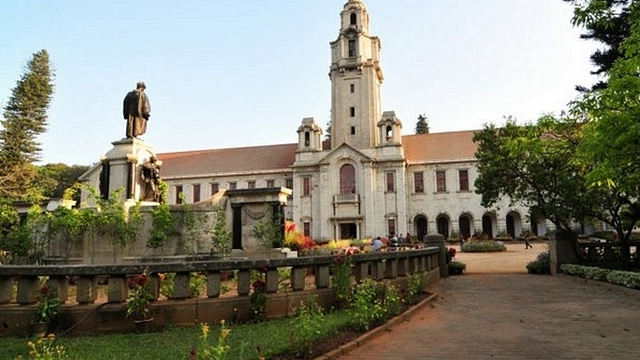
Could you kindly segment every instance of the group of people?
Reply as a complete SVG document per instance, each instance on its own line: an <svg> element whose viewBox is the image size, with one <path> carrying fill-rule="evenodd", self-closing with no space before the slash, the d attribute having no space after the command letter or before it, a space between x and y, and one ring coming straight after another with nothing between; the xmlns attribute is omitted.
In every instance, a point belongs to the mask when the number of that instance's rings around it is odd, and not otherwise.
<svg viewBox="0 0 640 360"><path fill-rule="evenodd" d="M407 233L406 237L401 234L397 236L393 233L389 238L386 245L380 236L373 239L371 244L373 252L377 252L384 248L385 246L394 249L404 245L409 245L413 244L411 234Z"/></svg>

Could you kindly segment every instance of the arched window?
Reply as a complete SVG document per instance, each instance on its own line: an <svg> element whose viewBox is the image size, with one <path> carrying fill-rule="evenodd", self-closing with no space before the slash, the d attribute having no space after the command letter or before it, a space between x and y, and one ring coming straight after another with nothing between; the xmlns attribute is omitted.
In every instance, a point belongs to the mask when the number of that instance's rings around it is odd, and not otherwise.
<svg viewBox="0 0 640 360"><path fill-rule="evenodd" d="M304 146L306 146L306 147L310 146L310 135L308 131L305 131L304 140Z"/></svg>
<svg viewBox="0 0 640 360"><path fill-rule="evenodd" d="M340 194L352 194L356 192L355 175L355 168L349 164L344 164L340 169Z"/></svg>
<svg viewBox="0 0 640 360"><path fill-rule="evenodd" d="M350 25L357 25L357 17L356 13L352 13L351 15L350 13Z"/></svg>
<svg viewBox="0 0 640 360"><path fill-rule="evenodd" d="M391 140L393 134L393 130L391 126L389 125L387 125L385 130L386 134L386 138L387 140Z"/></svg>

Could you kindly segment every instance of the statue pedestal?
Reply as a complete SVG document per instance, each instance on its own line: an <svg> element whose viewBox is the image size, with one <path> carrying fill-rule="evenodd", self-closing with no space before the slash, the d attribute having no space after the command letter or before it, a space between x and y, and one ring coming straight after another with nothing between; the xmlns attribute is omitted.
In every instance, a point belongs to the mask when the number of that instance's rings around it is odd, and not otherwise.
<svg viewBox="0 0 640 360"><path fill-rule="evenodd" d="M124 189L119 195L120 201L133 200L134 202L140 200L146 185L142 182L140 174L140 166L152 156L155 155L151 145L138 138L125 138L112 142L113 146L101 159L101 162L93 167L81 177L87 184L97 189L103 198L112 196L115 191L119 189ZM84 206L92 206L91 200L86 192L83 191L82 200Z"/></svg>

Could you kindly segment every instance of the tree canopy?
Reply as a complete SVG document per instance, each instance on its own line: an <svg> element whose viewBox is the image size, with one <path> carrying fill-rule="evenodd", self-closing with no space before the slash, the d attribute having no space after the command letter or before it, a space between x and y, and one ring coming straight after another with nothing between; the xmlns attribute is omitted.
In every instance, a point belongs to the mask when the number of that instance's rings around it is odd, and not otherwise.
<svg viewBox="0 0 640 360"><path fill-rule="evenodd" d="M416 124L415 133L418 134L428 134L430 130L428 122L428 119L425 114L421 114L418 116L418 120Z"/></svg>
<svg viewBox="0 0 640 360"><path fill-rule="evenodd" d="M41 50L32 55L31 59L25 67L24 72L14 88L7 104L4 109L3 118L0 122L0 166L0 195L15 199L24 199L26 195L34 190L33 185L34 180L37 176L37 171L32 164L39 159L41 148L36 136L45 132L47 124L47 112L53 93L53 83L54 73L50 66L49 56L47 50Z"/></svg>

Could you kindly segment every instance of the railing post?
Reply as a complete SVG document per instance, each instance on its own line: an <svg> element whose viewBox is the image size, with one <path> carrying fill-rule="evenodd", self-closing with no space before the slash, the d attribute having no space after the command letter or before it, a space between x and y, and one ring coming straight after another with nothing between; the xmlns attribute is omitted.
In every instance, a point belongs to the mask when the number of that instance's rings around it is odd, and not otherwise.
<svg viewBox="0 0 640 360"><path fill-rule="evenodd" d="M218 271L213 271L206 274L207 280L207 296L210 298L215 298L220 296L221 290L221 273Z"/></svg>
<svg viewBox="0 0 640 360"><path fill-rule="evenodd" d="M128 291L128 285L127 281L126 276L111 276L108 280L108 303L121 303L127 301Z"/></svg>
<svg viewBox="0 0 640 360"><path fill-rule="evenodd" d="M97 285L98 281L97 277L93 276L80 276L76 282L76 300L79 304L83 305L88 304L95 302L97 295Z"/></svg>
<svg viewBox="0 0 640 360"><path fill-rule="evenodd" d="M355 279L357 283L361 282L364 278L370 277L369 270L369 262L365 261L361 261L363 262L357 262L354 267L354 271Z"/></svg>
<svg viewBox="0 0 640 360"><path fill-rule="evenodd" d="M315 269L315 285L317 289L319 289L328 288L330 284L330 267L327 265L317 265Z"/></svg>
<svg viewBox="0 0 640 360"><path fill-rule="evenodd" d="M4 277L0 277L0 304L8 303L12 301L13 295L13 281L12 277L8 277L2 276Z"/></svg>
<svg viewBox="0 0 640 360"><path fill-rule="evenodd" d="M278 276L279 276L277 268L269 268L266 273L265 275L266 287L266 292L269 293L276 293L278 289Z"/></svg>
<svg viewBox="0 0 640 360"><path fill-rule="evenodd" d="M444 278L449 276L448 271L448 266L446 258L446 250L445 241L444 237L440 234L431 234L424 237L425 246L436 246L439 248L438 261L438 266L440 270L440 276ZM424 272L424 264L422 264L423 260L421 260L420 269Z"/></svg>
<svg viewBox="0 0 640 360"><path fill-rule="evenodd" d="M68 299L69 284L67 276L52 276L48 279L47 283L51 289L57 296L61 304L65 304Z"/></svg>
<svg viewBox="0 0 640 360"><path fill-rule="evenodd" d="M39 279L36 277L23 277L18 278L17 301L20 305L26 305L36 303L39 291Z"/></svg>
<svg viewBox="0 0 640 360"><path fill-rule="evenodd" d="M393 279L397 277L398 275L398 259L387 259L384 263L385 270L384 271L384 277L387 279Z"/></svg>
<svg viewBox="0 0 640 360"><path fill-rule="evenodd" d="M371 274L373 279L377 281L381 280L384 278L384 274L385 264L386 260L375 260L371 262Z"/></svg>
<svg viewBox="0 0 640 360"><path fill-rule="evenodd" d="M306 273L307 271L306 267L293 267L291 271L291 284L293 291L299 291L304 290L305 286Z"/></svg>
<svg viewBox="0 0 640 360"><path fill-rule="evenodd" d="M186 272L180 272L175 274L174 281L174 289L172 299L185 299L189 297L190 273Z"/></svg>
<svg viewBox="0 0 640 360"><path fill-rule="evenodd" d="M397 275L403 277L408 275L409 273L409 259L406 257L402 257L404 258L397 259Z"/></svg>
<svg viewBox="0 0 640 360"><path fill-rule="evenodd" d="M238 273L238 280L237 289L238 295L248 295L250 291L251 284L250 283L250 272L247 270L239 270Z"/></svg>

